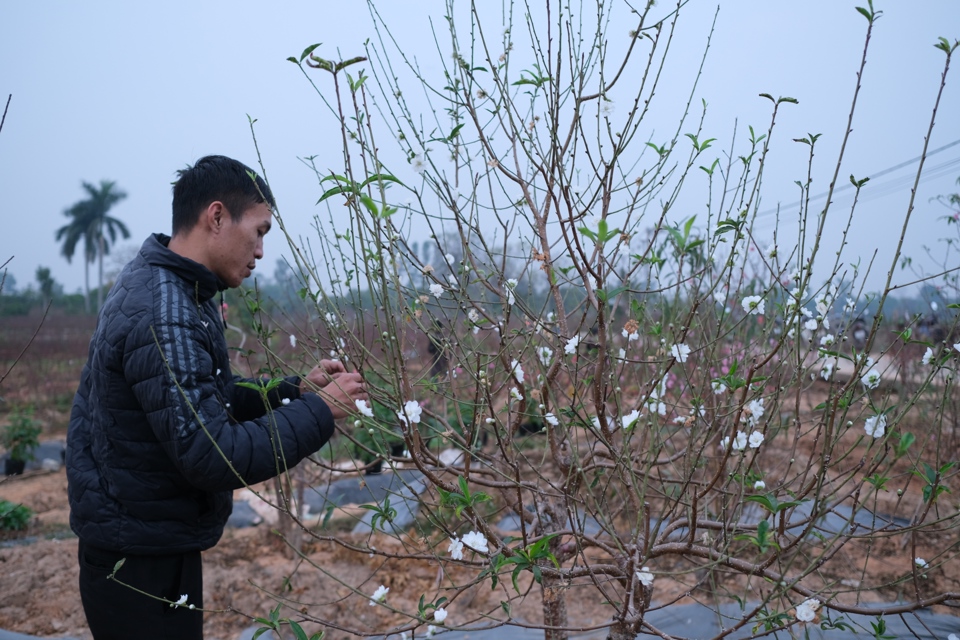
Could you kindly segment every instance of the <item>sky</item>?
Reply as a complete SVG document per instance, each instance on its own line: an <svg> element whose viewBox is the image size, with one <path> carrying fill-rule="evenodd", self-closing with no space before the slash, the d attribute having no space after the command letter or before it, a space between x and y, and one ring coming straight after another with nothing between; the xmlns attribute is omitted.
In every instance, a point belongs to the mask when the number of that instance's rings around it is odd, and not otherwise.
<svg viewBox="0 0 960 640"><path fill-rule="evenodd" d="M314 233L310 226L322 188L300 158L316 155L318 166L340 167L339 128L297 66L285 60L317 42L324 57L345 59L362 53L364 41L375 35L366 3L213 1L149 3L110 1L85 3L41 0L4 4L0 24L0 102L12 95L0 138L0 183L4 197L0 256L21 289L33 281L38 265L50 267L54 278L70 293L83 287L83 266L78 257L68 265L53 235L66 221L62 210L83 197L81 181L112 180L129 195L110 212L129 226L132 237L113 252L128 256L152 231L170 232L170 187L176 170L211 152L231 156L255 167L257 158L248 118L255 118L257 143L283 217L294 235ZM775 206L790 207L798 199L794 181L806 176L806 152L788 140L822 132L813 194L825 193L843 133L862 52L866 21L854 8L867 0L808 0L792 3L763 0L691 0L681 20L656 112L650 115L650 135L669 130L669 117L681 109L715 15L716 27L695 99L708 101L705 134L728 142L734 126L767 129L770 107L758 94L795 97L800 104L783 106L778 119L757 234L772 233ZM939 37L960 38L960 1L926 0L911 3L877 0L874 8L885 12L875 28L853 131L840 176L877 176L864 192L859 215L848 236L849 249L867 257L877 249L884 275L902 225L925 137L946 56L932 46ZM924 244L941 251L938 241L948 229L936 219L948 212L929 200L936 195L960 191L960 68L951 70L929 146L933 150L920 183L905 252L918 257ZM444 12L444 2L424 0L415 4L383 1L379 8L406 54L418 60L427 74L438 72L438 49L429 31ZM268 276L287 247L280 234L269 235L260 269ZM839 243L839 227L829 227L825 243ZM611 37L626 36L629 27L611 24ZM500 2L480 2L480 7L499 11Z"/></svg>

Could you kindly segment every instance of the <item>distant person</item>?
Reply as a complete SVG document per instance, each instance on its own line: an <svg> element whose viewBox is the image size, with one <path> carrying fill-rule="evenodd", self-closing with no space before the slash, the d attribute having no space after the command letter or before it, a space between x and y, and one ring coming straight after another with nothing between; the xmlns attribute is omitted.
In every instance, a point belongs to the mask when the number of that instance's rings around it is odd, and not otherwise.
<svg viewBox="0 0 960 640"><path fill-rule="evenodd" d="M248 278L263 254L263 238L270 229L275 201L266 183L242 163L222 156L207 156L181 172L173 188L172 238L154 233L118 277L101 310L70 417L66 456L71 528L79 536L80 594L89 627L95 639L203 638L201 551L216 545L232 510L232 490L272 478L321 448L334 433L334 421L355 410L355 400L367 398L363 379L336 361L323 361L304 378L288 377L269 393L270 417L258 390L237 386L240 378L231 373L220 302L216 295ZM119 560L126 559L115 578L147 594L183 604L175 607L107 579Z"/></svg>

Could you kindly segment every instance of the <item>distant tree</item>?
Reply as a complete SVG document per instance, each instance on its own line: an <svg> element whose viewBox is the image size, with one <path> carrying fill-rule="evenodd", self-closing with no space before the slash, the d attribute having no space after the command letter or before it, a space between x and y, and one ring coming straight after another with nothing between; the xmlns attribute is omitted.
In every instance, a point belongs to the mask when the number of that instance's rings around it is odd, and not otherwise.
<svg viewBox="0 0 960 640"><path fill-rule="evenodd" d="M134 259L139 254L140 246L134 243L134 244L115 245L111 250L110 257L105 267L105 272L104 276L107 283L115 281L125 266Z"/></svg>
<svg viewBox="0 0 960 640"><path fill-rule="evenodd" d="M273 276L276 283L281 286L285 286L294 287L297 282L297 275L285 259L281 258L276 260L274 272Z"/></svg>
<svg viewBox="0 0 960 640"><path fill-rule="evenodd" d="M98 258L99 264L97 309L102 305L103 293L103 257L109 253L111 245L115 242L118 233L125 239L131 237L127 227L119 220L108 215L109 210L120 201L127 197L126 193L116 188L116 182L101 180L99 188L87 182L81 183L89 197L75 203L63 212L71 221L56 231L56 239L63 242L61 252L70 262L78 245L82 240L84 250L85 282L86 299L89 300L89 264ZM88 301L84 308L89 311Z"/></svg>
<svg viewBox="0 0 960 640"><path fill-rule="evenodd" d="M95 253L92 236L87 234L89 226L84 218L87 209L75 205L64 211L64 215L70 217L71 221L57 230L55 238L58 242L62 242L61 254L71 263L78 244L82 241L84 248L85 283L84 292L84 309L86 313L90 313L89 274L89 264L94 261Z"/></svg>
<svg viewBox="0 0 960 640"><path fill-rule="evenodd" d="M4 294L11 295L17 293L17 282L14 275L5 271L0 276L0 294Z"/></svg>
<svg viewBox="0 0 960 640"><path fill-rule="evenodd" d="M39 285L41 294L45 301L51 301L60 288L52 276L51 271L49 267L38 266L36 273L36 278Z"/></svg>

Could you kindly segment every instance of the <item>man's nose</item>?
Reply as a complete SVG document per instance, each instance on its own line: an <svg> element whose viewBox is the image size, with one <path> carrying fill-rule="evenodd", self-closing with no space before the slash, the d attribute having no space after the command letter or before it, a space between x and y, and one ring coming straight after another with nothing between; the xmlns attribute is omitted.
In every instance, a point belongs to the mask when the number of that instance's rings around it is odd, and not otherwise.
<svg viewBox="0 0 960 640"><path fill-rule="evenodd" d="M263 242L261 238L257 243L255 250L255 259L259 260L264 256L263 248Z"/></svg>

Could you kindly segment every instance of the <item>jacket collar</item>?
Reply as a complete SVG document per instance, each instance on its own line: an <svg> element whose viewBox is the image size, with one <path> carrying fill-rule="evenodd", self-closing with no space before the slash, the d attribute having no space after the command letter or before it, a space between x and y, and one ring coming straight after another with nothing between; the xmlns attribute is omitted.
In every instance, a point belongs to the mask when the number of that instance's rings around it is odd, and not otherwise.
<svg viewBox="0 0 960 640"><path fill-rule="evenodd" d="M141 247L140 254L148 264L161 267L172 272L195 287L200 302L205 302L213 297L219 292L229 287L204 265L182 256L172 251L168 248L170 237L164 234L156 233L148 237Z"/></svg>

